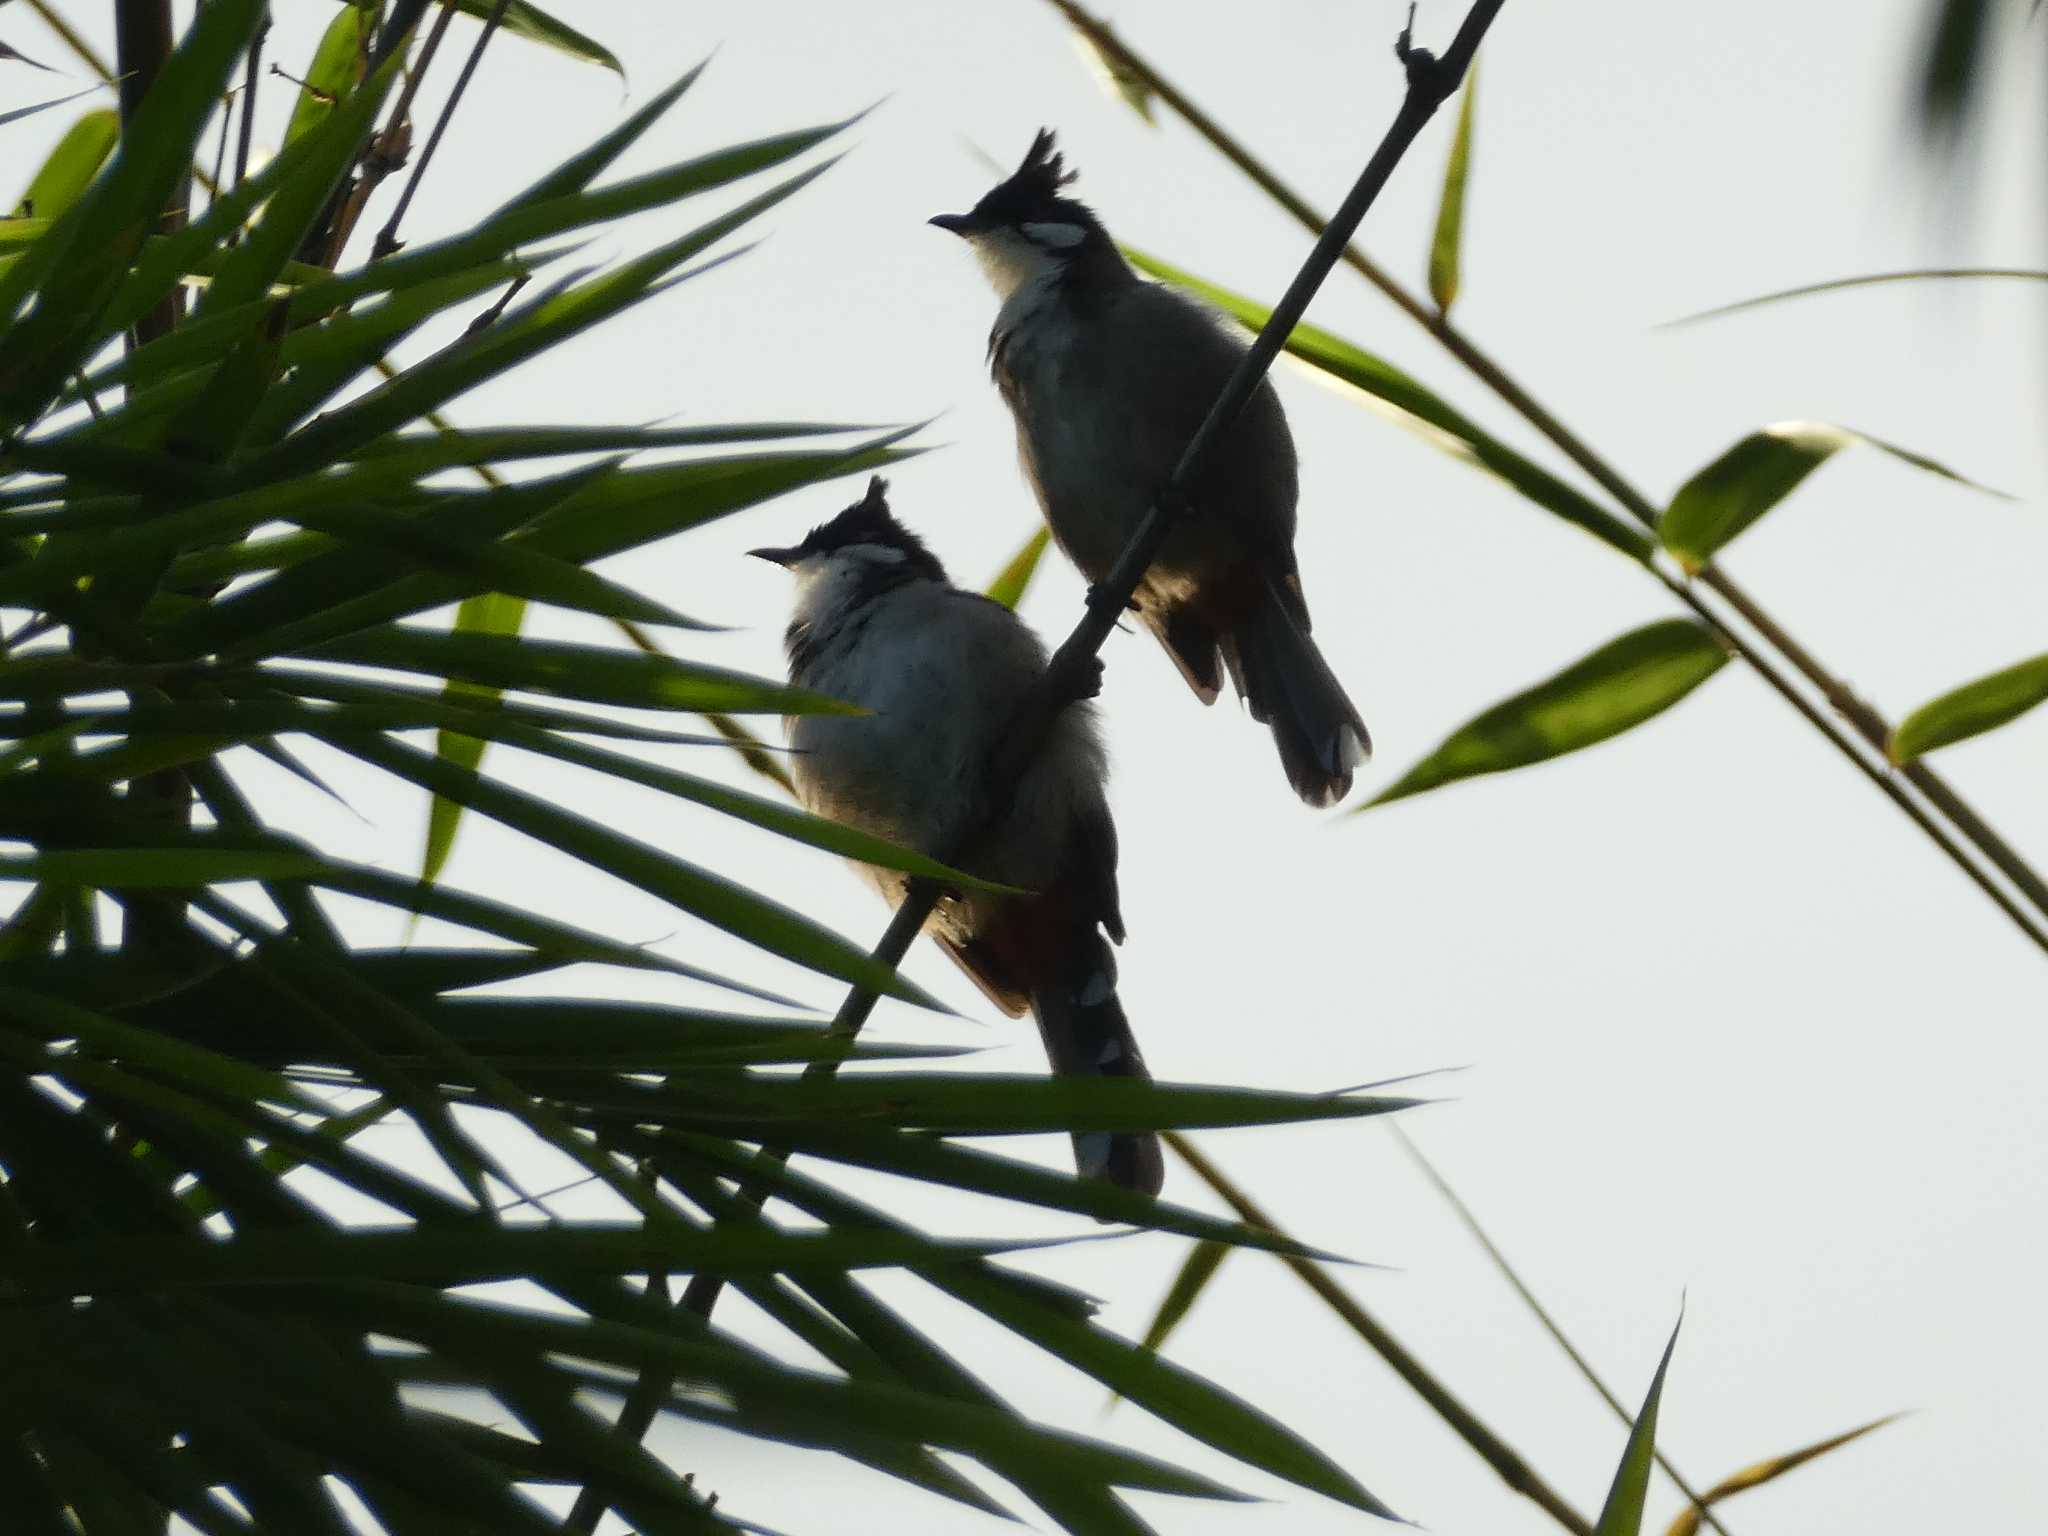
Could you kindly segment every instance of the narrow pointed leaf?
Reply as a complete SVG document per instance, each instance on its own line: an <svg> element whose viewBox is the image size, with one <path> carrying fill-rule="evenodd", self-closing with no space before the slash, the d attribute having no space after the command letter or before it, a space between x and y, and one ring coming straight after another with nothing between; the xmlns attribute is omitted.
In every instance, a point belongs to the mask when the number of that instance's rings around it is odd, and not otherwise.
<svg viewBox="0 0 2048 1536"><path fill-rule="evenodd" d="M1843 1433L1783 1455L1765 1459L1742 1469L1717 1483L1701 1496L1702 1503L1710 1506L1728 1497L1771 1481L1796 1468L1896 1421L1901 1415L1894 1412ZM1667 1536L1694 1536L1701 1524L1700 1509L1688 1505L1667 1529Z"/></svg>
<svg viewBox="0 0 2048 1536"><path fill-rule="evenodd" d="M1532 502L1639 562L1649 559L1652 541L1634 526L1486 432L1417 381L1376 356L1327 331L1305 323L1297 326L1286 343L1287 351L1324 376L1362 392L1397 423L1417 432L1424 440L1497 476ZM1271 309L1138 251L1125 247L1125 252L1138 267L1216 306L1251 330L1262 327Z"/></svg>
<svg viewBox="0 0 2048 1536"><path fill-rule="evenodd" d="M1683 1316L1670 1336L1630 1435L1595 1529L1595 1536L1639 1536L1651 1470L1657 1422L1663 1387Z"/></svg>
<svg viewBox="0 0 2048 1536"><path fill-rule="evenodd" d="M1191 1246L1187 1257L1173 1279L1142 1339L1141 1348L1156 1353L1185 1318L1214 1277L1229 1250L1226 1245L1210 1240L1201 1240Z"/></svg>
<svg viewBox="0 0 2048 1536"><path fill-rule="evenodd" d="M1773 424L1745 438L1682 485L1658 524L1662 543L1689 572L1697 571L1721 549L1793 491L1805 478L1843 448L1860 441L1924 471L1989 494L2001 495L1926 457L1850 429L1819 422L1796 421Z"/></svg>
<svg viewBox="0 0 2048 1536"><path fill-rule="evenodd" d="M1523 767L1588 747L1640 725L1678 702L1723 665L1729 656L1709 631L1690 620L1669 620L1646 626L1605 645L1548 680L1485 711L1454 732L1432 754L1359 810L1419 794L1461 779Z"/></svg>
<svg viewBox="0 0 2048 1536"><path fill-rule="evenodd" d="M798 912L655 847L484 776L465 776L459 768L388 738L359 738L345 744L353 755L480 812L644 890L752 944L823 974L935 1010L946 1011L936 999L857 947Z"/></svg>
<svg viewBox="0 0 2048 1536"><path fill-rule="evenodd" d="M1887 750L1893 762L1902 764L1932 751L1994 730L2048 700L2048 653L1975 680L1945 694L1913 711L1895 729Z"/></svg>
<svg viewBox="0 0 2048 1536"><path fill-rule="evenodd" d="M0 112L0 126L15 122L74 101L104 88L101 84L96 84L64 96L36 103L26 107Z"/></svg>
<svg viewBox="0 0 2048 1536"><path fill-rule="evenodd" d="M986 595L1006 607L1016 609L1032 580L1050 540L1050 529L1041 525L1025 542L986 589Z"/></svg>
<svg viewBox="0 0 2048 1536"><path fill-rule="evenodd" d="M655 95L617 127L584 148L537 181L499 211L542 203L580 192L660 119L697 80L708 63L707 59L691 67L678 80Z"/></svg>
<svg viewBox="0 0 2048 1536"><path fill-rule="evenodd" d="M510 637L518 635L527 605L524 598L500 593L489 593L465 599L458 609L453 626L455 633ZM465 808L461 802L437 793L432 796L422 852L420 878L423 884L438 880L453 849ZM471 775L478 773L489 738L444 727L437 732L435 754L457 771ZM499 690L462 679L449 680L444 696L450 704L464 703L482 705L495 702Z"/></svg>
<svg viewBox="0 0 2048 1536"><path fill-rule="evenodd" d="M359 6L354 0L346 0L324 32L302 82L285 135L287 145L324 123L362 78L370 42L376 28L375 8Z"/></svg>
<svg viewBox="0 0 2048 1536"><path fill-rule="evenodd" d="M2048 281L2048 270L2032 268L1987 267L1919 269L1860 275L1795 286L1698 311L1666 323L1667 327L1684 326L1800 298L1904 282L1998 279L2015 279L2033 282Z"/></svg>
<svg viewBox="0 0 2048 1536"><path fill-rule="evenodd" d="M113 152L119 133L118 113L111 109L96 109L82 114L47 158L24 194L21 212L27 217L53 221L71 208Z"/></svg>
<svg viewBox="0 0 2048 1536"><path fill-rule="evenodd" d="M503 9L500 25L506 31L583 61L600 65L625 78L624 66L608 48L527 0L511 0ZM479 19L489 18L497 8L497 0L448 0L456 10Z"/></svg>
<svg viewBox="0 0 2048 1536"><path fill-rule="evenodd" d="M1463 215L1470 164L1477 69L1467 73L1462 101L1447 166L1429 258L1428 287L1440 314L1448 315L1460 288Z"/></svg>
<svg viewBox="0 0 2048 1536"><path fill-rule="evenodd" d="M306 652L312 657L369 666L437 674L497 688L513 689L628 707L674 710L788 714L822 713L857 714L859 709L814 693L742 674L671 658L581 644L524 640L490 632L445 632L394 626L324 643Z"/></svg>

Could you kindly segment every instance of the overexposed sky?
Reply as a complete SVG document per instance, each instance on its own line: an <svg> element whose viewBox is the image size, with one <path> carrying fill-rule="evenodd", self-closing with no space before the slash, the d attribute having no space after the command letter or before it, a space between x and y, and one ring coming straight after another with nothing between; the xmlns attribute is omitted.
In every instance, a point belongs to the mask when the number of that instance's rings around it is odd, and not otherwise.
<svg viewBox="0 0 2048 1536"><path fill-rule="evenodd" d="M1267 736L1226 703L1201 711L1148 636L1113 637L1104 698L1124 856L1123 996L1155 1072L1169 1079L1311 1090L1460 1065L1407 1125L1623 1397L1639 1397L1684 1291L1689 1313L1665 1399L1662 1446L1697 1484L1897 1408L1907 1421L1725 1509L1734 1534L2012 1528L2043 1507L2043 1112L2048 964L1848 766L1738 665L1652 725L1583 756L1349 819L1306 812L1285 789ZM1837 421L1934 456L2019 498L1996 502L1851 449L1731 549L1724 566L1892 718L1961 680L2048 649L2041 293L2028 284L1890 287L1672 331L1660 321L1792 282L1916 265L2038 264L2047 191L2031 80L2013 79L1969 187L1937 189L1908 135L1905 85L1925 6L1508 4L1483 51L1459 324L1654 498L1750 430L1787 417ZM764 222L762 248L453 407L458 422L940 418L930 454L894 472L895 502L964 583L987 580L1035 518L981 354L994 303L962 248L923 219L968 205L1043 123L1058 127L1087 197L1118 237L1269 300L1297 268L1309 238L1169 116L1151 129L1097 85L1048 4L590 3L561 9L628 60L629 85L511 38L498 40L408 223L421 238L481 214L715 48L705 79L629 159L633 170L870 106L843 164ZM1469 715L1674 605L1626 561L1296 370L1277 375L1303 458L1301 564L1322 643L1379 745L1358 798L1380 789ZM1584 1512L1596 1514L1623 1436L1379 1126L1365 1123L1206 1136L1207 1150L1300 1237L1384 1266L1348 1274L1351 1291ZM1304 1432L1398 1510L1444 1536L1551 1531L1274 1261L1234 1255L1170 1353ZM1108 13L1126 37L1316 202L1333 207L1396 108L1398 0L1275 0L1256 8L1119 0ZM787 579L741 552L793 539L858 493L847 481L611 563L606 573L741 634L681 639L690 655L775 674ZM868 889L827 858L648 794L500 753L499 771L754 883L862 941L885 923ZM879 1530L965 1534L995 1524L832 1459L676 1429L656 1440L737 1512L787 1530L844 1530L855 1498ZM832 1005L834 989L473 818L448 876ZM1030 1413L1217 1469L1203 1450L969 1321L891 1287ZM2037 864L2048 864L2048 710L1934 763ZM1340 269L1311 317L1408 369L1548 464L1555 460L1399 312ZM368 824L255 764L260 802L398 870L417 862L421 797L327 762ZM1153 1237L1060 1250L1028 1261L1103 1296L1113 1325L1142 1330L1185 1246ZM1138 1501L1164 1533L1309 1536L1368 1528L1367 1518L1247 1475L1258 1506ZM1452 114L1420 141L1364 227L1364 246L1419 288ZM924 948L911 969L979 1023L943 1024L885 1004L878 1035L984 1043L992 1069L1037 1070L1038 1044ZM1050 560L1023 612L1054 639L1078 616L1080 581ZM331 7L280 0L272 53L297 73ZM596 253L626 253L703 216L694 207L601 233ZM7 131L24 180L61 113ZM49 63L63 55L13 6L0 36ZM533 632L602 640L595 620L537 613ZM1445 44L1463 9L1431 0L1418 35ZM985 1233L998 1219L958 1201L931 1215ZM43 95L45 77L0 76L6 106ZM389 917L356 914L355 933L395 941ZM715 752L684 765L749 781ZM1168 1194L1209 1204L1177 1166ZM1677 1508L1658 1483L1650 1529Z"/></svg>

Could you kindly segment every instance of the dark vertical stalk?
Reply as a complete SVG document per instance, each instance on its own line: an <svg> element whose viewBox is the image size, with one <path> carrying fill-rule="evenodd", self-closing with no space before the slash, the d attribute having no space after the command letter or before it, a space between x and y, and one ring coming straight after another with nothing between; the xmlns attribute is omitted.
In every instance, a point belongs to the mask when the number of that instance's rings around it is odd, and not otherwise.
<svg viewBox="0 0 2048 1536"><path fill-rule="evenodd" d="M122 135L128 134L139 110L171 54L174 40L170 0L116 0L115 13L119 104ZM138 953L164 954L182 947L186 926L184 903L169 894L154 894L124 901L123 947ZM190 822L192 799L190 781L182 770L169 769L133 780L128 793L132 803L171 826ZM130 351L172 333L183 316L183 289L176 286L138 322L126 341ZM190 176L181 176L159 221L159 230L167 234L183 226L189 213Z"/></svg>

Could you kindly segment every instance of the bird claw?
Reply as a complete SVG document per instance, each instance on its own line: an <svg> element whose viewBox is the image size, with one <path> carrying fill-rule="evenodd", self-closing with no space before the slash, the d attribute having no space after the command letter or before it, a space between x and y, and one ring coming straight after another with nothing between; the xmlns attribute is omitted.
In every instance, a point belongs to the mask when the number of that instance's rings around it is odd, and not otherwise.
<svg viewBox="0 0 2048 1536"><path fill-rule="evenodd" d="M1109 596L1099 584L1090 584L1087 590L1087 604L1092 608L1099 608L1109 601ZM1126 596L1120 606L1123 611L1139 612L1139 605L1134 596Z"/></svg>
<svg viewBox="0 0 2048 1536"><path fill-rule="evenodd" d="M1089 656L1081 667L1076 682L1076 699L1081 700L1093 700L1101 694L1105 676L1105 665L1099 654Z"/></svg>

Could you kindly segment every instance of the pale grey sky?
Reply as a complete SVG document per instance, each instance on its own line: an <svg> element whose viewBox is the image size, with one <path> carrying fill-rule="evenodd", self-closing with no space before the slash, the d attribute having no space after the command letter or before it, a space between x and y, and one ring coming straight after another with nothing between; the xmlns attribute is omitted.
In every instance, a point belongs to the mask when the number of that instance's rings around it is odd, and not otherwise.
<svg viewBox="0 0 2048 1536"><path fill-rule="evenodd" d="M1875 1438L1725 1508L1735 1534L2009 1528L2043 1507L2040 1268L2048 1168L2038 1090L2048 1063L2044 959L1756 679L1732 665L1672 714L1591 754L1348 820L1306 813L1285 791L1264 734L1227 705L1199 710L1148 637L1112 638L1105 695L1130 937L1120 957L1126 1006L1161 1077L1310 1090L1459 1065L1408 1125L1618 1391L1640 1395L1681 1297L1690 1308L1665 1400L1663 1448L1699 1483L1896 1408L1917 1412ZM1893 717L1963 679L2045 650L2041 295L2029 285L1894 287L1671 332L1658 323L1707 305L1810 279L1923 264L2038 262L2047 185L2031 95L2003 104L1967 198L1933 192L1906 130L1904 82L1924 6L1510 4L1484 48L1459 322L1591 443L1658 497L1753 427L1792 417L1841 422L1937 457L2020 498L1994 502L1852 449L1728 552L1725 566ZM632 157L636 168L886 101L847 137L854 154L768 221L762 249L455 407L457 420L923 419L940 450L895 471L896 504L964 581L986 579L1033 525L1003 410L981 370L992 300L962 250L923 219L968 204L1042 123L1059 127L1086 196L1118 236L1255 295L1277 296L1309 242L1178 122L1149 128L1099 88L1046 4L588 3L563 10L628 60L633 103L717 47L705 80ZM1604 548L1295 370L1281 373L1303 463L1301 558L1320 640L1375 732L1374 792L1475 711L1673 605ZM1391 1268L1348 1274L1352 1291L1580 1508L1597 1512L1622 1435L1378 1126L1340 1125L1205 1137L1210 1152L1300 1236ZM1396 1508L1444 1536L1554 1529L1483 1467L1278 1264L1236 1255L1171 1352L1304 1432ZM1395 109L1398 0L1272 0L1258 8L1117 0L1120 30L1315 201L1333 206ZM460 224L617 119L617 81L509 38L498 42L410 221L417 236ZM791 538L853 498L853 483L792 498L608 569L687 612L750 627L690 649L733 666L776 671L785 579L740 552ZM847 1530L848 1500L873 1498L873 1529L969 1533L995 1525L822 1456L745 1446L686 1428L657 1441L739 1512L787 1530ZM754 880L857 939L879 934L886 914L832 861L697 812L503 755L499 769ZM826 1006L832 990L482 823L471 824L449 876L761 977ZM1215 1467L1201 1449L968 1322L934 1324L1037 1416ZM2017 845L2048 862L2047 710L1937 763ZM1410 322L1340 271L1312 318L1404 366L1524 448L1537 445ZM416 793L340 771L365 827L291 783L253 772L270 805L398 869L415 862L424 813ZM1156 1237L1051 1253L1033 1262L1102 1295L1114 1325L1141 1330L1184 1249ZM1166 1533L1308 1536L1367 1528L1364 1517L1248 1477L1261 1506L1140 1502ZM1450 114L1417 147L1364 227L1365 246L1420 288ZM949 1026L885 1007L879 1033L986 1043L991 1067L1037 1069L1030 1030L998 1020L933 951L912 970L982 1024ZM1079 581L1050 561L1023 611L1055 638L1078 613ZM287 0L272 46L296 69L330 7ZM1445 42L1463 8L1430 0L1419 34ZM599 253L640 249L661 219L600 237ZM14 10L7 37L39 58L56 53ZM597 626L550 613L537 631L599 638ZM1177 1167L1168 1193L1207 1203ZM1658 1483L1649 1529L1677 1508Z"/></svg>

